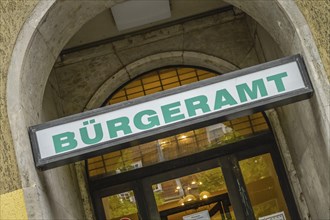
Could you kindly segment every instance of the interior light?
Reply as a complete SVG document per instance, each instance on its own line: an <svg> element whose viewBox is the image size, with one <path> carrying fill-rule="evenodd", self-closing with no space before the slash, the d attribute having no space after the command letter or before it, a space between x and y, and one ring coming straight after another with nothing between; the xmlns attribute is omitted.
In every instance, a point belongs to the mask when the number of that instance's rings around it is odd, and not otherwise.
<svg viewBox="0 0 330 220"><path fill-rule="evenodd" d="M180 199L179 202L180 205L182 206L186 205L184 203L184 199Z"/></svg>
<svg viewBox="0 0 330 220"><path fill-rule="evenodd" d="M188 137L184 135L183 135L182 134L181 139L184 139Z"/></svg>
<svg viewBox="0 0 330 220"><path fill-rule="evenodd" d="M200 196L200 200L203 200L208 198L212 195L207 191L202 191L199 196Z"/></svg>
<svg viewBox="0 0 330 220"><path fill-rule="evenodd" d="M192 181L191 183L192 185L196 184L196 181Z"/></svg>
<svg viewBox="0 0 330 220"><path fill-rule="evenodd" d="M182 188L179 186L176 187L177 191L178 190Z"/></svg>
<svg viewBox="0 0 330 220"><path fill-rule="evenodd" d="M204 183L200 182L199 181L199 185L202 185Z"/></svg>
<svg viewBox="0 0 330 220"><path fill-rule="evenodd" d="M189 194L184 198L184 202L191 202L196 200L196 197L194 195L190 194Z"/></svg>

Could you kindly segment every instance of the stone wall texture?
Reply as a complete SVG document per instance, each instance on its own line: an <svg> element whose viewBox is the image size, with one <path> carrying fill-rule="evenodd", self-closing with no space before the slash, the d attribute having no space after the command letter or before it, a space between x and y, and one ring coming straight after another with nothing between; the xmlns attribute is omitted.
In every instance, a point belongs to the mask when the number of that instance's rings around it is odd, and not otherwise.
<svg viewBox="0 0 330 220"><path fill-rule="evenodd" d="M0 190L0 194L6 193L21 188L21 186L17 166L8 119L6 103L6 91L7 73L13 49L18 35L23 24L39 0L1 0L0 3L0 121L1 119L0 128Z"/></svg>
<svg viewBox="0 0 330 220"><path fill-rule="evenodd" d="M309 25L320 54L323 64L328 75L328 79L330 79L330 0L294 0L303 14Z"/></svg>

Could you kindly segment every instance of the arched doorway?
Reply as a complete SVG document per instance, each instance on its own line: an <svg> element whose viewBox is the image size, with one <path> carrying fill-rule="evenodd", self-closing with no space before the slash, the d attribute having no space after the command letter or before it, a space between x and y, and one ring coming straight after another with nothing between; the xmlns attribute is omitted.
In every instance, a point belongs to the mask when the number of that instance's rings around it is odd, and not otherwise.
<svg viewBox="0 0 330 220"><path fill-rule="evenodd" d="M163 219L172 220L186 218L192 216L205 215L212 219L247 219L260 218L275 213L281 213L288 219L294 219L299 218L288 182L285 176L278 150L268 125L262 113L258 113L224 122L220 121L216 124L167 137L89 159L87 165L90 188L96 213L98 219ZM218 75L208 70L187 66L173 66L157 69L143 74L127 82L114 92L110 96L104 104L110 105L199 81Z"/></svg>
<svg viewBox="0 0 330 220"><path fill-rule="evenodd" d="M7 87L8 107L9 116L16 154L20 158L24 155L24 160L19 160L18 164L21 174L23 188L31 190L25 194L40 195L44 203L39 200L29 204L28 209L29 216L41 216L46 217L57 216L52 211L46 212L42 215L42 211L34 207L44 207L44 210L48 210L53 200L61 203L56 194L46 195L43 189L51 187L57 188L59 185L50 178L55 174L59 176L66 175L69 169L65 167L52 171L46 172L41 174L35 170L29 146L29 140L25 129L31 125L41 123L44 119L42 118L45 113L42 109L42 101L47 78L58 55L69 38L78 30L81 25L104 9L113 5L115 3L101 1L95 2L47 1L42 1L38 5L32 15L23 28L20 36L21 40L17 42L12 56L12 60L9 71ZM324 147L327 133L325 128L328 120L326 109L327 96L325 90L326 81L322 80L325 76L324 70L319 65L319 58L312 40L308 39L311 47L305 48L304 36L310 36L309 30L302 16L296 6L292 3L266 1L250 4L232 1L232 4L239 5L269 31L273 38L277 40L285 54L301 53L309 60L308 65L316 90L316 96L313 100L319 108L315 110L310 110L310 103L303 105L310 111L296 113L300 106L295 106L282 110L290 115L295 123L302 117L306 118L314 127L318 124L324 125L319 130L325 138L321 139L314 137L300 138L299 134L295 133L293 128L283 113L281 121L286 129L291 151L296 153L294 164L299 167L300 174L305 170L308 163L304 164L299 163L301 152L297 150L299 143L304 142L306 138L313 142L311 146ZM315 178L303 176L303 187L306 191L310 207L319 202L319 198L325 196L322 191L315 189L318 195L313 195L312 191L306 189L314 186L313 181L320 181L322 173L326 173L324 167L313 162L322 157L322 149L317 154L312 152L313 158L307 158L317 171ZM325 209L326 204L321 205L313 210L312 216L317 216ZM262 18L268 17L266 7L271 7L273 13L267 21ZM307 209L301 209L302 214L308 216ZM313 118L308 117L308 112L312 112ZM316 118L318 123L311 122ZM36 59L43 61L35 63ZM296 195L301 194L298 189ZM284 16L278 16L277 12ZM292 46L291 42L297 43ZM302 128L307 130L311 128Z"/></svg>

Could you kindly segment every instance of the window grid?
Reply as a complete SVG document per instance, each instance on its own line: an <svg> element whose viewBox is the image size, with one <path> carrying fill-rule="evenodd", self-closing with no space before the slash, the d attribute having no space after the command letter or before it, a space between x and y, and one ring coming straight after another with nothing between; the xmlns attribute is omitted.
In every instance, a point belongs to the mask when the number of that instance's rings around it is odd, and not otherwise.
<svg viewBox="0 0 330 220"><path fill-rule="evenodd" d="M156 146L159 145L163 154L163 159L168 160L198 152L205 149L210 146L210 141L205 127L166 138L125 149L88 159L88 171L90 177L108 174L114 174L126 171L130 169L135 169L130 165L140 161L143 167L160 162L158 151ZM129 83L120 90L115 93L108 102L109 105L162 91L190 83L217 76L217 74L207 71L194 68L180 67L171 68L156 70L137 78ZM219 141L223 143L242 138L245 136L252 135L269 129L264 117L262 112L220 123L233 130L229 136Z"/></svg>

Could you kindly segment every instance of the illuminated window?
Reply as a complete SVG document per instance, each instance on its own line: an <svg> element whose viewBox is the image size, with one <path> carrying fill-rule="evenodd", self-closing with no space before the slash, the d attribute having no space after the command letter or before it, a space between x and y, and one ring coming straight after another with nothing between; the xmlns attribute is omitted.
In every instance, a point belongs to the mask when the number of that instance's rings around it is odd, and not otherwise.
<svg viewBox="0 0 330 220"><path fill-rule="evenodd" d="M173 159L205 150L213 147L217 147L240 140L251 135L268 130L268 126L262 113L257 113L252 115L243 117L202 128L150 142L89 159L88 160L88 168L89 176L108 175L112 175L150 165L163 161ZM212 77L219 75L208 71L200 69L187 67L172 67L159 69L145 74L129 82L123 87L111 95L107 103L109 105L152 94Z"/></svg>

